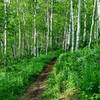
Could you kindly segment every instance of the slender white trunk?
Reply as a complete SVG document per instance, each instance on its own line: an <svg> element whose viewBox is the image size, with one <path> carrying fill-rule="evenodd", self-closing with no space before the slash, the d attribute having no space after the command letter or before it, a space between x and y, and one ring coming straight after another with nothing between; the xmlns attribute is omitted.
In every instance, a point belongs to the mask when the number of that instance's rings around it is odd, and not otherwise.
<svg viewBox="0 0 100 100"><path fill-rule="evenodd" d="M36 48L37 56L38 58L39 54L39 45L38 36L39 34L37 32L37 42L36 46L37 50Z"/></svg>
<svg viewBox="0 0 100 100"><path fill-rule="evenodd" d="M99 35L100 23L100 0L97 0L97 19L98 17L97 24L97 30L96 34L97 38L97 43L98 41Z"/></svg>
<svg viewBox="0 0 100 100"><path fill-rule="evenodd" d="M13 50L14 54L13 52L14 58L15 60L16 56L16 33L14 33L14 49L13 47L14 51Z"/></svg>
<svg viewBox="0 0 100 100"><path fill-rule="evenodd" d="M79 43L80 31L80 19L81 7L81 0L78 0L78 17L77 24L77 28L76 41L76 49L77 51L79 47Z"/></svg>
<svg viewBox="0 0 100 100"><path fill-rule="evenodd" d="M21 51L21 27L20 22L19 9L19 0L15 1L17 2L17 11L18 23L18 33L19 37L18 38L19 42L18 45L19 55L20 57Z"/></svg>
<svg viewBox="0 0 100 100"><path fill-rule="evenodd" d="M37 36L36 27L36 8L34 11L34 56L36 56L36 40Z"/></svg>
<svg viewBox="0 0 100 100"><path fill-rule="evenodd" d="M5 22L4 27L4 54L6 57L7 49L7 22L6 18L7 14L7 5L4 1L4 9L5 15L5 19L4 24Z"/></svg>
<svg viewBox="0 0 100 100"><path fill-rule="evenodd" d="M68 42L68 48L67 49L71 48L70 47L70 41L71 35L70 37L71 33L71 15L70 18L69 26L68 35L68 39L67 44Z"/></svg>
<svg viewBox="0 0 100 100"><path fill-rule="evenodd" d="M26 38L25 34L25 30L23 31L23 34L22 39L23 37L22 41L22 45L23 43L22 48L22 55L24 56L26 54L25 50L26 48L24 47L28 45L27 42L26 43L25 45L25 41L26 41L29 41L24 38ZM26 24L25 20L25 16L24 12L25 14L24 9L23 7L23 17L22 15L23 19L23 28L25 29L25 23Z"/></svg>
<svg viewBox="0 0 100 100"><path fill-rule="evenodd" d="M83 42L85 42L86 38L86 0L84 0L84 31L83 38Z"/></svg>
<svg viewBox="0 0 100 100"><path fill-rule="evenodd" d="M65 52L67 49L67 26L66 25L67 23L65 21L64 30L64 36L63 45Z"/></svg>
<svg viewBox="0 0 100 100"><path fill-rule="evenodd" d="M68 42L68 34L69 36L67 29L67 19L66 21L68 13L66 10L65 20L64 31L64 38L63 43L63 47L65 51L68 49L68 44L67 46Z"/></svg>
<svg viewBox="0 0 100 100"><path fill-rule="evenodd" d="M48 4L48 0L47 1L47 27L46 40L46 56L48 52L49 40L49 13Z"/></svg>
<svg viewBox="0 0 100 100"><path fill-rule="evenodd" d="M50 45L52 49L52 38L53 32L52 34L53 28L53 0L51 2L51 9L50 22Z"/></svg>
<svg viewBox="0 0 100 100"><path fill-rule="evenodd" d="M94 29L94 33L93 36L94 34L94 39L97 40L97 33L98 29L97 31L98 26L97 25L97 21L95 21Z"/></svg>
<svg viewBox="0 0 100 100"><path fill-rule="evenodd" d="M70 38L71 40L71 32L72 28L71 30L72 24L72 17L71 19L72 15L70 12L70 17L69 24L68 37L67 44L68 42L68 48L66 49L70 49L70 47L71 43L69 42L71 42Z"/></svg>
<svg viewBox="0 0 100 100"><path fill-rule="evenodd" d="M71 15L72 27L71 26L72 32L72 46L71 49L73 53L74 50L74 11L73 4L73 0L71 0Z"/></svg>
<svg viewBox="0 0 100 100"><path fill-rule="evenodd" d="M32 12L32 28L33 26L32 31L32 38L31 38L33 42L32 44L31 42L31 55L34 55L34 4L31 4ZM34 2L33 1L33 3L34 3Z"/></svg>
<svg viewBox="0 0 100 100"><path fill-rule="evenodd" d="M19 56L21 53L21 29L20 24L20 20L18 21L19 23L19 49L18 47L19 51Z"/></svg>
<svg viewBox="0 0 100 100"><path fill-rule="evenodd" d="M98 22L99 26L100 29L100 0L97 0L97 12L99 21L98 19L99 24Z"/></svg>
<svg viewBox="0 0 100 100"><path fill-rule="evenodd" d="M94 25L95 21L94 23L95 16L96 6L97 0L94 0L94 4L93 11L92 21L90 33L89 44L89 48L91 46L92 38L93 29Z"/></svg>
<svg viewBox="0 0 100 100"><path fill-rule="evenodd" d="M98 23L97 21L96 28L96 38L98 44L99 33L98 30Z"/></svg>

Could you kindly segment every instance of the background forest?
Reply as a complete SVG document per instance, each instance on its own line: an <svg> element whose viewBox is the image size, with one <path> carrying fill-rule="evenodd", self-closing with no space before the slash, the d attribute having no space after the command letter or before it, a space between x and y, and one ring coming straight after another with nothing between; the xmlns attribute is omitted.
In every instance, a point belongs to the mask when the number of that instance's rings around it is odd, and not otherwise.
<svg viewBox="0 0 100 100"><path fill-rule="evenodd" d="M100 89L100 83L95 79L99 80L100 70L99 66L100 61L99 61L90 67L89 64L91 65L94 60L92 59L100 59L100 45L99 47L100 41L100 0L0 0L0 87L0 93L2 100L16 100L18 94L21 93L17 91L22 91L26 84L28 84L29 80L32 75L37 76L43 70L43 66L45 66L53 59L59 57L57 63L58 63L55 67L51 76L49 79L50 80L48 88L49 93L44 93L44 100L59 100L57 95L61 94L61 90L57 88L51 91L55 91L50 93L51 86L60 87L62 83L64 87L63 80L66 84L66 77L65 79L66 74L59 76L59 73L66 73L69 71L68 75L70 76L69 81L73 80L73 72L76 76L76 80L82 83L78 84L83 91L85 91L82 96L87 98L82 100L93 100L99 100L100 95L98 96ZM88 81L82 88L82 85L88 80L90 82L96 81L91 87L89 88L93 88L89 90L85 90L85 86L87 89L89 85ZM81 72L87 72L85 73L81 73L82 76L85 77L82 81L76 74ZM67 70L68 66L77 66L77 71L73 67L68 69ZM85 80L85 78L90 77L84 75L89 73L91 78ZM97 90L97 99L93 99L94 94L96 93ZM81 60L87 64L85 65L81 65ZM98 87L93 93L94 88L92 86ZM79 66L88 66L86 69ZM92 76L94 69L96 74ZM77 61L77 57L79 57L79 62ZM62 65L62 69L58 68ZM57 80L59 84L55 84ZM72 82L76 87L76 83ZM75 65L70 62L75 62ZM75 87L72 85L66 85L69 86ZM90 64L89 59L91 59L91 63ZM91 70L90 74L88 70ZM90 93L89 95L89 91L93 91ZM76 100L80 100L82 99L74 99ZM53 85L52 81L55 82ZM64 92L63 87L61 88ZM71 98L67 100L72 100ZM54 75L57 74L57 77ZM56 79L59 78L59 81ZM6 91L5 93L2 91ZM61 60L62 62L58 61ZM73 58L76 57L76 59ZM83 59L80 58L83 57ZM87 93L87 97L86 96Z"/></svg>
<svg viewBox="0 0 100 100"><path fill-rule="evenodd" d="M57 49L71 50L73 51L86 46L90 47L91 46L95 43L99 43L99 32L98 28L99 16L97 8L97 1L95 0L83 0L78 2L78 0L50 0L20 0L22 1L16 0L1 0L0 3L0 63L4 64L5 59L4 61L5 57L7 62L13 62L13 59L18 59L16 58L34 55L35 56L39 56L40 53L46 53L51 50L59 50Z"/></svg>

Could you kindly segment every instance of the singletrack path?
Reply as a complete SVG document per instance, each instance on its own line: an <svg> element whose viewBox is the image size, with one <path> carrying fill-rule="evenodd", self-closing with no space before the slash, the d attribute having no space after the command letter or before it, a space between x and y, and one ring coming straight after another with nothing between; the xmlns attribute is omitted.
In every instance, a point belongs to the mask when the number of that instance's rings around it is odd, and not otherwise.
<svg viewBox="0 0 100 100"><path fill-rule="evenodd" d="M19 98L19 100L43 100L42 95L42 94L45 90L47 85L47 78L49 74L52 70L53 66L54 65L56 61L54 60L50 62L44 70L38 77L36 81L32 83L30 87L26 90L26 94L25 92L24 95Z"/></svg>

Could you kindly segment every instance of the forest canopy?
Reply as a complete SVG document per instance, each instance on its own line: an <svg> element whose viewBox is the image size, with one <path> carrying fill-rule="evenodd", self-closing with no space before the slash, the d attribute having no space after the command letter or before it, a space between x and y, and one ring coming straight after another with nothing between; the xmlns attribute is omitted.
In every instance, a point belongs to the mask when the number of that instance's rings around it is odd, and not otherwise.
<svg viewBox="0 0 100 100"><path fill-rule="evenodd" d="M88 46L88 47L92 47L93 44L99 42L99 22L100 16L99 11L100 7L99 4L100 4L99 0L20 0L1 0L0 3L0 63L5 63L5 57L7 62L11 61L12 58L17 59L17 58L26 56L30 55L39 56L40 53L48 53L48 51L53 50L61 49L74 51L75 50Z"/></svg>
<svg viewBox="0 0 100 100"><path fill-rule="evenodd" d="M31 95L29 90L29 96L33 97L33 99L29 97L30 98L26 100L33 100L34 98L34 93L36 98L43 95L43 100L100 100L100 41L100 0L0 0L0 100L18 100L23 92L27 87L27 85L30 85L31 81L33 81ZM47 85L46 90L43 94L41 92L35 93L33 88L37 88L40 92L41 85ZM19 100L25 100L28 96L21 96L25 98ZM40 100L42 99L34 99L36 100ZM44 91L45 86L44 86L43 91ZM46 80L46 82L43 81Z"/></svg>

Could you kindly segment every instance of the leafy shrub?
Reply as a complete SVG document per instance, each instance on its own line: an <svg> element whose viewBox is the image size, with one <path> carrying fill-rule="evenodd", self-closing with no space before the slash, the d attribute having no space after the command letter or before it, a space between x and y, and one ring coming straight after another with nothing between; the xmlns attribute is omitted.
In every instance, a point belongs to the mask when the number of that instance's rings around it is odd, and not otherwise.
<svg viewBox="0 0 100 100"><path fill-rule="evenodd" d="M72 53L72 52L65 53L60 55L55 66L53 71L48 80L48 88L46 92L44 94L44 100L50 100L54 98L58 99L57 100L63 95L65 99L67 98L68 100L99 100L100 98L100 51L99 47L94 49L89 49L85 48L82 50L77 51ZM69 96L74 98L74 99L69 99L68 94L72 94ZM77 95L76 99L73 97L75 97L74 93L75 94ZM73 90L74 88L74 92ZM78 89L78 93L77 91ZM70 90L72 91L69 91Z"/></svg>

